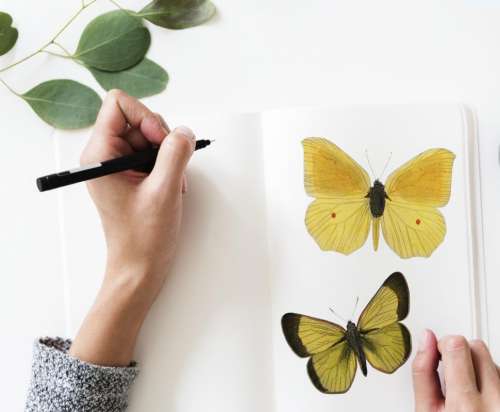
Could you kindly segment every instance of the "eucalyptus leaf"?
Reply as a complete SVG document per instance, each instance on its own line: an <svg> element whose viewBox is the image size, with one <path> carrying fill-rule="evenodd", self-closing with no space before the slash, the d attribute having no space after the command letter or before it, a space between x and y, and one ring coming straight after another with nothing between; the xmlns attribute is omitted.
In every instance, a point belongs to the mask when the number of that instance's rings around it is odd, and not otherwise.
<svg viewBox="0 0 500 412"><path fill-rule="evenodd" d="M8 14L0 11L0 56L5 54L11 50L14 46L18 38L18 30L12 27L12 17Z"/></svg>
<svg viewBox="0 0 500 412"><path fill-rule="evenodd" d="M210 0L154 0L144 7L137 15L146 19L152 23L159 26L171 29L183 29L199 25L211 19L216 12L216 8Z"/></svg>
<svg viewBox="0 0 500 412"><path fill-rule="evenodd" d="M64 129L76 129L86 127L91 125L95 122L97 115L102 103L101 99L97 93L87 86L75 81L66 79L58 79L44 82L36 86L24 94L20 95L32 108L40 118L49 124L57 128Z"/></svg>
<svg viewBox="0 0 500 412"><path fill-rule="evenodd" d="M131 12L123 10L116 10L104 14L97 17L88 24L81 35L77 49L73 57L88 66L110 72L125 70L140 62L144 57L150 45L151 39L149 31L144 25L142 19Z"/></svg>
<svg viewBox="0 0 500 412"><path fill-rule="evenodd" d="M169 79L168 73L160 66L151 60L144 58L140 63L124 71L118 72L108 72L89 67L88 68L98 82L105 90L120 89L133 96L140 98L154 95L160 93L165 89Z"/></svg>

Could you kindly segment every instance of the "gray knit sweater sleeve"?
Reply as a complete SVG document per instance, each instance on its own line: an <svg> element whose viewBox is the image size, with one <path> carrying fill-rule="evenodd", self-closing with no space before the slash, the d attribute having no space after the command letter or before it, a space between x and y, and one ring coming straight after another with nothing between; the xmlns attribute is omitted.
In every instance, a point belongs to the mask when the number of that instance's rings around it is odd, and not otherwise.
<svg viewBox="0 0 500 412"><path fill-rule="evenodd" d="M49 412L98 412L105 411L109 412L124 411L127 406L127 398L128 390L138 374L138 368L133 364L129 367L105 367L89 364L72 357L68 353L72 341L59 338L45 338L35 341L31 381L25 411L30 412L38 411Z"/></svg>

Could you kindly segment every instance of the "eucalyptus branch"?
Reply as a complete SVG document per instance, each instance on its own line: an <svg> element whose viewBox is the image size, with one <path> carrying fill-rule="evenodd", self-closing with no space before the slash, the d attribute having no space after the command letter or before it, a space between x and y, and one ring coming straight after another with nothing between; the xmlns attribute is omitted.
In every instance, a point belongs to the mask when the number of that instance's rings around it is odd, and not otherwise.
<svg viewBox="0 0 500 412"><path fill-rule="evenodd" d="M55 42L58 38L69 26L85 9L97 1L98 0L92 0L86 4L83 0L80 8L62 27L49 41L37 50L28 55L21 59L5 67L0 69L0 73L4 72L22 63L43 52L46 51L45 49Z"/></svg>
<svg viewBox="0 0 500 412"><path fill-rule="evenodd" d="M21 97L21 95L15 91L1 78L0 79L0 83L4 85L10 92L17 96Z"/></svg>

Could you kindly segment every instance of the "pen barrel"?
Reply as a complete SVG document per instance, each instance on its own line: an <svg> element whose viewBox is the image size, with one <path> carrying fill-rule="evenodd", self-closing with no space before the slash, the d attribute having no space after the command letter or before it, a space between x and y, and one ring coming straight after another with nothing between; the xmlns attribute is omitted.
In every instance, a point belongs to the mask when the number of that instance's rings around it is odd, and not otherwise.
<svg viewBox="0 0 500 412"><path fill-rule="evenodd" d="M75 169L49 175L41 177L36 180L37 187L41 192L85 181L124 171L131 169L135 169L149 174L154 166L158 152L157 148L144 151L138 152L118 158L109 160Z"/></svg>
<svg viewBox="0 0 500 412"><path fill-rule="evenodd" d="M158 153L159 148L152 148L147 150L133 153L122 157L80 167L75 169L40 177L36 181L36 185L41 192L85 181L124 171L132 169L146 173L150 173L154 167ZM211 140L196 140L195 150L201 149L210 145Z"/></svg>

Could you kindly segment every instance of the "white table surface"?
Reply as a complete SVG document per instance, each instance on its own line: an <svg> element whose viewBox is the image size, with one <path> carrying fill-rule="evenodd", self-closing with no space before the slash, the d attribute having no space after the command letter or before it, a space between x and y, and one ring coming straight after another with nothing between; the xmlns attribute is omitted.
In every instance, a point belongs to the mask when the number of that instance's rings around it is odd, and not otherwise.
<svg viewBox="0 0 500 412"><path fill-rule="evenodd" d="M168 104L160 107L155 96L144 101L168 119L168 112L257 111L276 107L361 103L463 102L476 108L479 119L483 202L490 341L496 359L500 359L500 328L495 323L495 316L500 310L496 292L500 290L498 241L500 237L500 217L496 211L500 204L498 148L500 139L500 0L345 1L341 0L254 0L215 0L220 14L210 24L186 31L166 31L151 25L153 44L149 56L163 65L172 77L162 101ZM4 373L0 375L4 410L21 410L30 369L32 339L38 335L65 335L69 330L63 276L64 272L62 223L58 217L58 196L39 196L34 185L34 177L55 169L57 163L54 130L40 121L23 101L0 88L0 133L3 144L0 153L0 170L2 177L0 248L1 268L0 331ZM14 51L0 58L1 67L38 48L78 8L80 1L14 1L0 0L0 10L11 12L21 36ZM71 77L98 88L91 76L73 63L42 55L2 75L16 90L23 91L48 78ZM75 48L80 31L91 17L113 8L107 1L100 0L82 15L60 40L71 50ZM146 1L123 0L125 6L138 10ZM64 133L69 140L73 133Z"/></svg>

